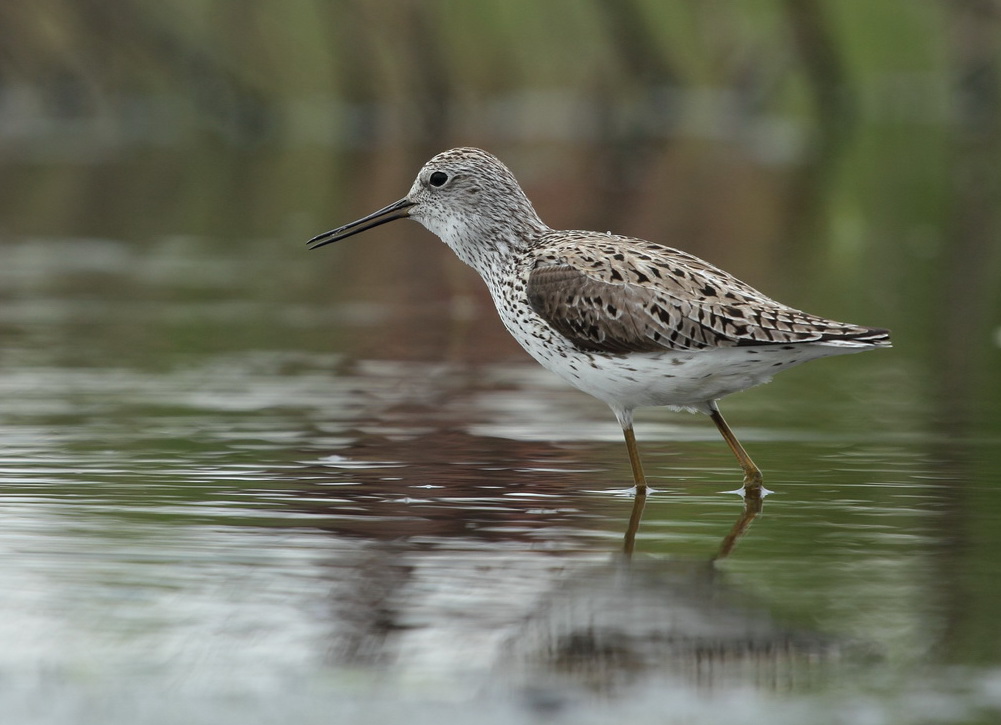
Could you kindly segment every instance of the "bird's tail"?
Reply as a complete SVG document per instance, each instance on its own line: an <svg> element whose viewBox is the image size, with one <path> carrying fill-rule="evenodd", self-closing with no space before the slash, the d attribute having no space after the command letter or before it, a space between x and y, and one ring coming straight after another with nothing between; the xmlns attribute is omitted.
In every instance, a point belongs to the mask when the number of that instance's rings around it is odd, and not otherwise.
<svg viewBox="0 0 1001 725"><path fill-rule="evenodd" d="M860 327L850 330L826 334L818 341L826 345L856 348L869 348L874 347L885 348L892 347L891 334L889 329L864 327Z"/></svg>

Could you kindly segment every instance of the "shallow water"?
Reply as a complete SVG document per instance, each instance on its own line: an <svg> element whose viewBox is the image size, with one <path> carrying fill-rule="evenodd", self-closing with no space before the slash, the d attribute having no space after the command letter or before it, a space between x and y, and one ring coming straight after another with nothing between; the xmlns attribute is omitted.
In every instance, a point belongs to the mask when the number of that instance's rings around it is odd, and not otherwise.
<svg viewBox="0 0 1001 725"><path fill-rule="evenodd" d="M512 348L481 303L420 308L410 313L430 326L400 324L391 309L360 299L318 301L308 285L260 285L261 272L290 252L251 242L238 255L172 239L138 250L113 241L35 239L4 247L0 435L0 709L9 723L286 722L627 722L837 723L992 722L1001 710L1001 674L996 604L1001 571L996 426L984 417L946 428L913 358L897 351L814 363L726 403L731 422L765 472L771 493L755 518L736 494L739 471L709 420L661 411L643 411L636 427L653 487L629 559L622 554L631 508L628 465L615 421L605 407L564 386ZM439 355L397 356L390 337L437 335L453 329ZM472 344L485 325L498 342Z"/></svg>

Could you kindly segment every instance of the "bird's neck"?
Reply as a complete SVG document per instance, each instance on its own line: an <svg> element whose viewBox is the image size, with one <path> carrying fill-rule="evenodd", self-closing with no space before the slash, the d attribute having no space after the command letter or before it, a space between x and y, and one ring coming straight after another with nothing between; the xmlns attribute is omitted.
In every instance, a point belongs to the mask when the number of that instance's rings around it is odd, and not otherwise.
<svg viewBox="0 0 1001 725"><path fill-rule="evenodd" d="M495 220L488 218L465 219L463 223L449 224L435 231L463 262L474 268L488 284L492 284L502 272L510 266L520 253L529 247L533 241L550 230L534 213L530 217L522 216L516 225L509 220Z"/></svg>

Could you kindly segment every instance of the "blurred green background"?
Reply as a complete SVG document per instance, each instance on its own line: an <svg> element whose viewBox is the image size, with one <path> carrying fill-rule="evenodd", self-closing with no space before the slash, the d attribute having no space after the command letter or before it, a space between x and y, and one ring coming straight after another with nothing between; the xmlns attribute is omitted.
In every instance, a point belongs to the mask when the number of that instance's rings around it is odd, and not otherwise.
<svg viewBox="0 0 1001 725"><path fill-rule="evenodd" d="M971 354L998 348L989 331L998 318L1001 10L994 0L804 0L739 2L406 2L9 0L0 11L0 159L3 175L0 221L4 241L26 236L101 236L141 243L163 235L196 235L234 244L247 237L296 240L402 194L418 164L430 153L461 142L485 146L513 165L551 225L612 228L691 248L752 277L777 266L806 295L818 279L881 309L872 323L890 317L905 337L964 345Z"/></svg>
<svg viewBox="0 0 1001 725"><path fill-rule="evenodd" d="M8 279L1 294L14 300L55 284L72 300L96 293L124 300L189 297L324 304L347 300L400 302L388 316L412 315L424 305L471 297L485 320L492 314L477 283L419 229L397 229L308 256L301 241L402 196L420 164L434 152L459 144L484 146L509 163L551 226L607 229L662 241L702 255L787 303L825 315L894 328L902 370L936 399L949 427L996 421L1001 357L1001 4L995 0L750 0L739 3L703 0L406 1L7 0L0 9L0 246L47 240L33 283ZM179 347L214 344L218 329L185 332L148 328L147 347L122 346L151 365ZM433 355L449 346L426 329L396 324L386 354ZM289 340L286 326L262 313L254 344L347 346L351 341ZM172 263L197 267L182 286L156 288L157 270ZM496 324L474 349L517 354ZM134 265L144 259L144 273L115 276L113 260Z"/></svg>

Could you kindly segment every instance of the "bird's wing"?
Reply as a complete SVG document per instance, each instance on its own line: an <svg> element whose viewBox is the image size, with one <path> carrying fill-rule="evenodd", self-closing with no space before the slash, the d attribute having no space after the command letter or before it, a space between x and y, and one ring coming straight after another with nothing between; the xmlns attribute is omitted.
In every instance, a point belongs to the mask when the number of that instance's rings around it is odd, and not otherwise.
<svg viewBox="0 0 1001 725"><path fill-rule="evenodd" d="M583 350L613 354L667 350L690 351L704 348L819 342L857 346L887 344L887 331L832 321L790 308L771 299L727 273L690 254L645 241L588 232L559 232L558 240L547 234L534 246L526 290L532 308L558 332Z"/></svg>

